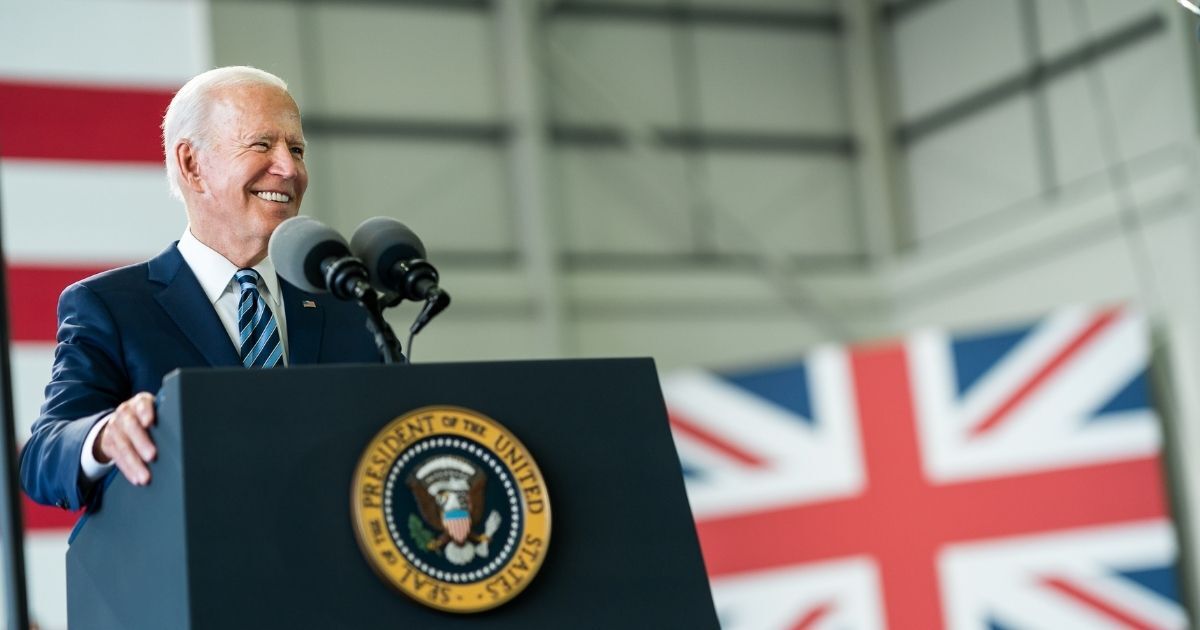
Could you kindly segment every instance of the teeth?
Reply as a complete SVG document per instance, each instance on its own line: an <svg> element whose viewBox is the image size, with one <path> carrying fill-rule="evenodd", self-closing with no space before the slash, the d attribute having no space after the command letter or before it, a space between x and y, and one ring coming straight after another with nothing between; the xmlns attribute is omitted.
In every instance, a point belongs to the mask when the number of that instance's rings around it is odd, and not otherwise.
<svg viewBox="0 0 1200 630"><path fill-rule="evenodd" d="M290 196L282 193L265 191L254 193L260 198L265 200L285 203L290 201Z"/></svg>

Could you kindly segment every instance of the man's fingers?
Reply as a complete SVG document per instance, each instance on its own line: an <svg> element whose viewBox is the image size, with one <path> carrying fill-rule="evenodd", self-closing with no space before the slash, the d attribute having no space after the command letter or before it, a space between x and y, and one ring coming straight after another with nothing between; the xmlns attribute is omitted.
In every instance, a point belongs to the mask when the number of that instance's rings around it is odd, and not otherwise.
<svg viewBox="0 0 1200 630"><path fill-rule="evenodd" d="M125 457L115 460L118 468L130 483L136 486L143 486L148 484L149 480L149 471L141 461L135 455L130 457Z"/></svg>
<svg viewBox="0 0 1200 630"><path fill-rule="evenodd" d="M139 425L135 423L125 434L142 461L149 462L154 461L156 454L156 447L146 431Z"/></svg>
<svg viewBox="0 0 1200 630"><path fill-rule="evenodd" d="M119 422L119 419L114 419L114 426L108 427L115 430L107 432L104 448L105 452L116 465L125 477L134 485L144 485L149 482L149 471L127 435L121 429L125 423Z"/></svg>
<svg viewBox="0 0 1200 630"><path fill-rule="evenodd" d="M145 427L153 422L153 397L148 394L139 394L119 406L100 436L101 448L104 455L113 462L129 481L135 485L144 485L150 481L150 473L146 463L156 458L157 450ZM149 409L150 422L143 421L143 414Z"/></svg>
<svg viewBox="0 0 1200 630"><path fill-rule="evenodd" d="M154 396L146 392L142 392L133 397L130 401L140 425L144 428L149 428L155 421Z"/></svg>

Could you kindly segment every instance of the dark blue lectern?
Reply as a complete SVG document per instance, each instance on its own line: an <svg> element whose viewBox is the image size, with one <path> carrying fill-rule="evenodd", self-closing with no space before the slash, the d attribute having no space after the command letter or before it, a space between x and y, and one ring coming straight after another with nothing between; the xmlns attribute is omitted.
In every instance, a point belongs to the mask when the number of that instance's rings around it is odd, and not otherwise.
<svg viewBox="0 0 1200 630"><path fill-rule="evenodd" d="M158 397L159 420L153 432L160 452L150 486L137 488L118 478L107 488L101 506L80 529L67 554L69 615L71 629L386 628L714 628L718 625L654 366L649 358L382 366L330 366L251 371L238 369L184 370L169 374ZM395 591L372 571L355 541L350 512L350 484L358 459L377 432L395 417L428 405L453 405L476 410L500 422L521 440L539 464L553 503L553 531L544 566L526 590L505 606L462 616L426 608Z"/></svg>

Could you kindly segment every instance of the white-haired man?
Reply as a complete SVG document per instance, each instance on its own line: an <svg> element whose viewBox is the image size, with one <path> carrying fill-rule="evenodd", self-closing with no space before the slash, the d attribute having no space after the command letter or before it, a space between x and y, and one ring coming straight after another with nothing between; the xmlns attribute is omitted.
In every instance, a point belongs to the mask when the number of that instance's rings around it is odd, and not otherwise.
<svg viewBox="0 0 1200 630"><path fill-rule="evenodd" d="M154 395L164 375L178 367L220 366L273 367L287 364L378 361L378 353L365 327L365 314L354 305L307 294L279 279L266 255L270 235L280 222L297 214L309 179L304 160L305 144L298 107L280 78L258 69L241 66L210 70L192 79L174 96L162 124L169 188L185 205L189 225L180 240L149 261L99 274L68 287L60 297L55 362L42 411L21 454L21 485L35 501L74 510L93 504L98 497L99 481L115 467L134 485L147 485L157 450L148 430L155 421Z"/></svg>

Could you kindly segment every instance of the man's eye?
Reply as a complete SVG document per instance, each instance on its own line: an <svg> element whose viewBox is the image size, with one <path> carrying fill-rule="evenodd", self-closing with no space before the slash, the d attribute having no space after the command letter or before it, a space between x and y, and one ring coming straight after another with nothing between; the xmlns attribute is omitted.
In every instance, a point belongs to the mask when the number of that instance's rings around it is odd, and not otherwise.
<svg viewBox="0 0 1200 630"><path fill-rule="evenodd" d="M269 148L269 144L265 141L257 141L259 142L255 142L252 146L256 147L265 148L263 149Z"/></svg>
<svg viewBox="0 0 1200 630"><path fill-rule="evenodd" d="M291 152L298 157L303 158L305 154L305 149L302 147L292 147Z"/></svg>

